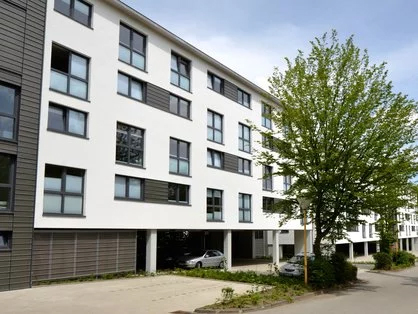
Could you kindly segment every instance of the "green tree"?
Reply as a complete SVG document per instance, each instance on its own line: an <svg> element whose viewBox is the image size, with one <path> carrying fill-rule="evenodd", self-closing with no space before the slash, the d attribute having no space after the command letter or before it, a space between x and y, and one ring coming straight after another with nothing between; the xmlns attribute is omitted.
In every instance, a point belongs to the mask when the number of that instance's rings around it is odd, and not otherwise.
<svg viewBox="0 0 418 314"><path fill-rule="evenodd" d="M354 43L352 35L343 43L339 42L336 31L311 41L311 51L307 57L301 50L293 62L286 58L287 69L283 74L276 68L270 80L270 92L280 103L273 107L271 117L276 131L258 130L273 146L273 151L260 151L255 155L259 164L275 164L277 169L274 175L291 175L295 182L285 194L285 199L274 207L288 219L301 217L295 198L301 194L313 200L308 210L308 217L313 220L315 227L314 253L321 255L321 242L328 239L332 243L346 236L347 227L361 223L361 215L372 211L379 212L387 208L397 208L411 180L417 173L417 102L400 93L394 93L392 83L388 81L385 64L375 65L370 63L367 51L360 50Z"/></svg>

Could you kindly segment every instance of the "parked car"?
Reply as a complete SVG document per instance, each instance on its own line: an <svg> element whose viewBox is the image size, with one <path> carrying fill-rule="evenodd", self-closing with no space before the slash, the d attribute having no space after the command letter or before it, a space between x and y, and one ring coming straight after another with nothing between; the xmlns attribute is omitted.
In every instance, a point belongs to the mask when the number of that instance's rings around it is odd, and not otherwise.
<svg viewBox="0 0 418 314"><path fill-rule="evenodd" d="M288 262L279 269L279 274L285 276L302 276L304 273L304 253L299 253L301 254L297 254L291 258ZM307 256L309 260L314 260L315 256L314 254L308 252Z"/></svg>
<svg viewBox="0 0 418 314"><path fill-rule="evenodd" d="M224 268L224 257L223 253L217 250L199 250L186 253L182 256L178 258L177 263L179 267L193 268L210 267L217 267Z"/></svg>

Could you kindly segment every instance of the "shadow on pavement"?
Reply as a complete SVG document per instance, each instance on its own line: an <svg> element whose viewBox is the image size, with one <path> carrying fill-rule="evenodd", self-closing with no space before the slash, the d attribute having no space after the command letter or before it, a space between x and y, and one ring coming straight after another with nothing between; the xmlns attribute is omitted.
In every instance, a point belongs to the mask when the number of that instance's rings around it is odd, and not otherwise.
<svg viewBox="0 0 418 314"><path fill-rule="evenodd" d="M408 282L404 283L401 283L401 285L417 286L418 288L418 277L416 276L411 276L403 275L398 273L390 272L376 272L375 274L377 275L393 277L401 278L406 280Z"/></svg>

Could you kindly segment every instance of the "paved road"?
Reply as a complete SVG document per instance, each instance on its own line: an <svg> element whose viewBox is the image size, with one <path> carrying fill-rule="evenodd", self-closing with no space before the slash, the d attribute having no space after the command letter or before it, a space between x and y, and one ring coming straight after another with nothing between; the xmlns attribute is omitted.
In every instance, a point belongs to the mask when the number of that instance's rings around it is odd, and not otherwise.
<svg viewBox="0 0 418 314"><path fill-rule="evenodd" d="M418 313L418 266L407 270L396 272L372 273L364 270L360 270L359 277L363 282L348 290L325 295L317 296L297 302L268 310L260 311L260 314L282 313L291 314L351 314L374 313L378 314L409 313Z"/></svg>

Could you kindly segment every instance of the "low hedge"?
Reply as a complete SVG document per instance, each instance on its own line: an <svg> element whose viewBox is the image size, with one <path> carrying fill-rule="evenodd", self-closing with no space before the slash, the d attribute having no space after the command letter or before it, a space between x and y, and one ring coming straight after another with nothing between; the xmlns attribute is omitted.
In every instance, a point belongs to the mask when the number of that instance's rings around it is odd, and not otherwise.
<svg viewBox="0 0 418 314"><path fill-rule="evenodd" d="M390 254L385 252L378 252L373 255L373 259L375 260L375 269L384 270L390 270L392 267L392 258Z"/></svg>
<svg viewBox="0 0 418 314"><path fill-rule="evenodd" d="M375 269L382 270L390 270L394 268L404 268L414 266L416 258L415 255L405 251L397 251L390 254L385 252L379 252L373 255L375 262Z"/></svg>

